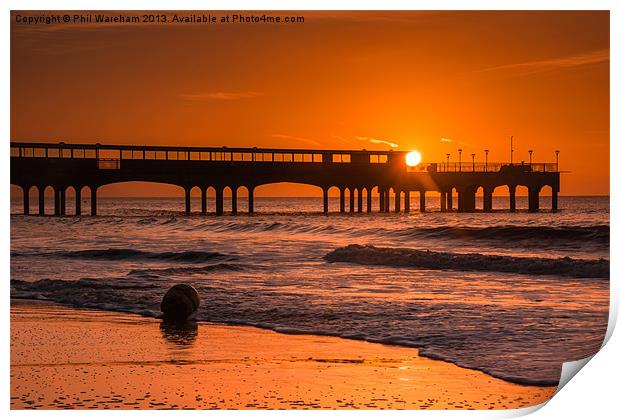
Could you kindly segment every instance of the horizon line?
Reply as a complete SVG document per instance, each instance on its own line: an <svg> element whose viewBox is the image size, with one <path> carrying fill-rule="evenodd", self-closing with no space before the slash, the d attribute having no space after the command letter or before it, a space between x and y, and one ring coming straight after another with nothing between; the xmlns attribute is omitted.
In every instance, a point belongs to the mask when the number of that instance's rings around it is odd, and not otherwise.
<svg viewBox="0 0 620 420"><path fill-rule="evenodd" d="M183 195L173 196L103 196L99 195L98 198L183 198ZM311 196L259 196L255 195L255 198L320 198L323 197L319 195ZM570 195L559 195L562 197L610 197L610 194L572 194ZM494 195L494 197L509 197L509 195ZM516 197L528 197L528 195L516 195ZM541 197L551 197L551 195L541 195ZM330 198L340 198L336 195L334 196L330 196ZM247 196L238 196L238 198L247 198ZM194 196L190 198L200 198L200 196ZM232 196L226 196L225 194L224 198L229 198ZM476 197L482 197L481 195Z"/></svg>

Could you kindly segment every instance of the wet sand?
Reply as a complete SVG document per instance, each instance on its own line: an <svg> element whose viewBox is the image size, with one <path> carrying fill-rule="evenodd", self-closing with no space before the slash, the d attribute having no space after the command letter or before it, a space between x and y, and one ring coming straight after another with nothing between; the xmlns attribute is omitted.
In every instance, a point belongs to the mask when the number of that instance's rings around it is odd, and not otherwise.
<svg viewBox="0 0 620 420"><path fill-rule="evenodd" d="M497 379L477 371L461 368L452 364L420 357L415 349L321 336L287 335L251 327L224 326L205 323L189 325L184 328L164 325L158 320L120 313L71 308L43 302L12 300L11 305L11 409L22 409L347 409L504 409L528 407L549 400L556 387L521 386Z"/></svg>

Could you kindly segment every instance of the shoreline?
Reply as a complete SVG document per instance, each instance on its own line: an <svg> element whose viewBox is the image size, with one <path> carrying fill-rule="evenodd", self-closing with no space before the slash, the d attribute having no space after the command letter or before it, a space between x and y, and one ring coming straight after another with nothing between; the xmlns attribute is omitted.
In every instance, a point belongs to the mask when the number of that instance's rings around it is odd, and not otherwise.
<svg viewBox="0 0 620 420"><path fill-rule="evenodd" d="M265 326L239 322L212 322L193 319L190 322L200 325L202 324L212 326L224 326L256 329L281 335L294 336L304 336L334 338L335 339L348 341L361 342L383 346L401 348L413 350L417 352L419 357L450 364L462 369L480 372L493 378L511 384L524 387L557 388L559 381L555 382L543 383L534 381L522 380L517 379L513 380L499 376L494 375L481 368L466 366L462 366L458 361L448 360L429 354L422 354L424 349L396 342L384 341L362 338L353 338L326 333L316 332L310 333L299 330L289 329L276 329ZM84 310L98 312L108 312L114 314L134 316L147 319L159 323L163 323L163 318L149 313L118 309L110 309L94 307L82 307L78 305L46 299L40 299L29 297L11 297L11 305L17 302L58 306L79 311Z"/></svg>
<svg viewBox="0 0 620 420"><path fill-rule="evenodd" d="M164 324L159 320L133 314L70 307L46 301L11 299L11 409L105 408L109 409L153 408L219 409L509 409L529 407L545 402L555 394L556 388L514 384L471 369L461 368L454 364L420 356L417 349L327 336L293 335L247 326L232 326L199 322L182 327Z"/></svg>

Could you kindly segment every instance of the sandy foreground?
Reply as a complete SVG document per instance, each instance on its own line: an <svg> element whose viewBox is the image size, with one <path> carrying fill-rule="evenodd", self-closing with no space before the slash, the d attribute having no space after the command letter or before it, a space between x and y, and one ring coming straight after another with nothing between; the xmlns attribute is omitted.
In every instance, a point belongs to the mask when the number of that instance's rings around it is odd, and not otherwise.
<svg viewBox="0 0 620 420"><path fill-rule="evenodd" d="M164 408L203 409L503 409L532 406L548 400L555 391L555 387L521 386L497 379L480 372L421 357L415 349L321 336L287 335L250 327L225 326L203 323L182 327L165 325L158 320L120 313L72 308L41 302L12 300L11 308L11 409L160 409Z"/></svg>

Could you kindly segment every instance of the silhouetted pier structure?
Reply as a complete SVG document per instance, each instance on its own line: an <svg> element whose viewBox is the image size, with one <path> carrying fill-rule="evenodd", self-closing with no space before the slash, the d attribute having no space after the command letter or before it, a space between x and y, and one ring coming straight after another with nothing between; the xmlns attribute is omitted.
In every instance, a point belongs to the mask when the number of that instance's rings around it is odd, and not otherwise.
<svg viewBox="0 0 620 420"><path fill-rule="evenodd" d="M30 214L30 189L38 189L39 215L45 215L44 189L51 187L54 192L54 215L66 215L66 190L72 186L75 191L75 215L82 215L81 194L83 187L90 190L92 216L97 214L97 189L102 186L119 182L142 181L177 185L185 190L185 212L191 213L190 191L197 186L201 191L201 212L207 214L207 188L215 188L216 214L224 214L224 190L228 187L231 191L231 213L237 213L238 189L244 187L248 190L248 213L254 213L254 189L262 185L282 182L308 184L323 189L323 211L328 212L328 190L335 186L340 192L340 212L345 212L345 193L349 193L348 211L364 212L363 192L366 193L366 212L372 212L372 190L377 187L379 199L379 212L390 212L390 195L395 194L394 211L401 212L401 200L404 195L404 212L410 212L411 192L419 192L419 210L426 211L426 192L439 191L441 211L470 212L476 210L476 191L481 187L483 191L483 211L491 211L493 207L493 190L501 186L507 186L510 193L510 211L516 211L516 188L523 185L528 191L528 211L539 211L539 192L545 186L550 186L552 193L552 210L558 210L558 193L560 189L560 174L556 163L507 164L491 163L434 163L408 167L405 162L406 151L334 150L145 146L49 143L23 143L11 142L11 183L22 188L24 214ZM457 195L456 206L452 203L455 190Z"/></svg>

